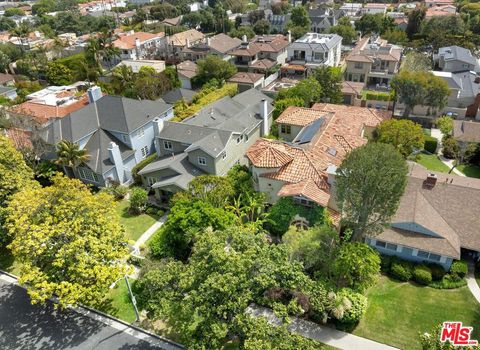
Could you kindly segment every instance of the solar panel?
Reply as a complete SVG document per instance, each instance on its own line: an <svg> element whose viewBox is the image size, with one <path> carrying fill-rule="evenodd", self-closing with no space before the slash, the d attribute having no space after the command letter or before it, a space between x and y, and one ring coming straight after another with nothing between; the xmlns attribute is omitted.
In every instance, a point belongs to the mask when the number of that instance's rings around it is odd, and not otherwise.
<svg viewBox="0 0 480 350"><path fill-rule="evenodd" d="M324 118L319 118L310 124L304 127L296 137L293 141L294 144L303 144L311 142L311 141L315 135L324 123Z"/></svg>

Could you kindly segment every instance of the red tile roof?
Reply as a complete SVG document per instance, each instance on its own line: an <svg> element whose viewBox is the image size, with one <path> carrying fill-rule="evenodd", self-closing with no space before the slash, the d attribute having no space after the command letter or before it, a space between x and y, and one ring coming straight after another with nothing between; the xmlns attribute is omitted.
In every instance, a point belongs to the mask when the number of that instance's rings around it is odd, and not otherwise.
<svg viewBox="0 0 480 350"><path fill-rule="evenodd" d="M143 32L137 32L133 34L120 37L116 40L113 43L114 46L120 49L134 49L135 47L135 39L139 39L141 43L145 42L146 41L158 38L161 38L165 36L165 33L162 32L155 34Z"/></svg>

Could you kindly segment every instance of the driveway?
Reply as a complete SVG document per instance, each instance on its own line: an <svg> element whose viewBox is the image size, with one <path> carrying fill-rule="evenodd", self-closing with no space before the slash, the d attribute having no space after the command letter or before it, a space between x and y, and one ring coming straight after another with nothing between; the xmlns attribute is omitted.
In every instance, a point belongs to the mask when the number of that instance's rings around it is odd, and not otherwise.
<svg viewBox="0 0 480 350"><path fill-rule="evenodd" d="M182 349L182 347L140 331L137 329L81 308L77 311L69 309L63 311L54 309L53 305L50 301L45 305L31 305L25 289L13 283L4 275L0 274L0 349L5 350L88 350L156 350L160 349L171 350Z"/></svg>

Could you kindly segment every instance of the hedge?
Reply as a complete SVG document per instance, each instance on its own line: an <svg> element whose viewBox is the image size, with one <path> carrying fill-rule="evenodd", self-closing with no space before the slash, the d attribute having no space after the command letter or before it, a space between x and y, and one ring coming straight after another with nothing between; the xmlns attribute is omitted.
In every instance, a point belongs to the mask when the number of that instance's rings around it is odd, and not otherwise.
<svg viewBox="0 0 480 350"><path fill-rule="evenodd" d="M211 89L201 91L194 96L192 104L186 108L177 107L174 112L175 117L171 120L178 122L193 115L206 106L226 96L233 96L237 94L238 88L237 84L226 83L221 88Z"/></svg>
<svg viewBox="0 0 480 350"><path fill-rule="evenodd" d="M464 278L466 275L468 271L468 267L466 262L464 261L454 261L451 266L450 271L451 274L455 274L456 275L460 278Z"/></svg>
<svg viewBox="0 0 480 350"><path fill-rule="evenodd" d="M155 153L154 153L143 160L136 165L132 168L132 176L136 185L141 185L142 183L142 179L140 175L138 175L138 172L146 166L151 163L157 158L157 154Z"/></svg>
<svg viewBox="0 0 480 350"><path fill-rule="evenodd" d="M413 275L413 279L418 283L424 285L429 285L432 281L432 274L430 270L427 266L423 265L419 265L414 268Z"/></svg>
<svg viewBox="0 0 480 350"><path fill-rule="evenodd" d="M438 140L437 139L433 137L428 135L424 135L425 142L424 147L424 149L430 153L435 154L437 149L438 144Z"/></svg>
<svg viewBox="0 0 480 350"><path fill-rule="evenodd" d="M365 95L366 100L386 101L390 101L390 99L391 99L389 94L373 92L367 92Z"/></svg>

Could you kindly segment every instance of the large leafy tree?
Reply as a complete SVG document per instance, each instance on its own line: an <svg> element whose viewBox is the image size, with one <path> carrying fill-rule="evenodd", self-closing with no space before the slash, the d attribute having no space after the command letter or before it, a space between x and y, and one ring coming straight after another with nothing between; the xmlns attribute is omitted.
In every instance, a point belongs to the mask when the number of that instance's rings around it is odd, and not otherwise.
<svg viewBox="0 0 480 350"><path fill-rule="evenodd" d="M8 237L3 229L5 210L12 195L25 188L36 187L37 183L33 179L33 171L27 166L21 153L17 151L9 139L0 135L0 244L3 244L8 241Z"/></svg>
<svg viewBox="0 0 480 350"><path fill-rule="evenodd" d="M280 100L288 98L299 98L304 102L304 106L309 107L315 102L319 102L322 95L322 87L318 81L314 77L310 77L301 81L293 87L286 89L281 89L277 95L277 99Z"/></svg>
<svg viewBox="0 0 480 350"><path fill-rule="evenodd" d="M396 211L407 182L407 164L399 152L391 145L379 143L370 143L352 151L344 160L337 171L336 182L337 200L339 207L343 214L343 222L353 230L353 239L359 241L368 235L374 235L380 232L387 225Z"/></svg>
<svg viewBox="0 0 480 350"><path fill-rule="evenodd" d="M338 34L339 35L343 38L342 43L346 44L350 44L354 42L357 36L357 34L354 27L350 24L350 19L347 17L343 17L339 19L339 24L331 27L329 30L330 33Z"/></svg>
<svg viewBox="0 0 480 350"><path fill-rule="evenodd" d="M304 310L298 309L300 314L310 311L322 318L322 314L326 311L327 297L325 288L320 284L312 281L303 273L301 264L289 262L288 248L284 245L270 245L264 235L245 230L234 228L222 232L207 230L198 237L188 263L170 262L157 268L148 270L138 281L137 286L139 296L138 301L141 307L146 309L152 319L164 319L180 334L181 340L188 348L199 349L206 348L219 349L226 341L237 338L241 343L241 349L246 341L245 332L238 328L237 319L243 316L248 305L253 302L267 302L285 291L295 291L291 304L297 306L297 299L303 291L308 297L303 296L302 300L310 300L304 305ZM270 343L278 340L260 337L256 340Z"/></svg>
<svg viewBox="0 0 480 350"><path fill-rule="evenodd" d="M366 244L357 242L348 242L341 246L337 253L334 264L334 269L339 286L346 287L362 292L374 284L377 279L380 272L380 258L378 253Z"/></svg>
<svg viewBox="0 0 480 350"><path fill-rule="evenodd" d="M425 17L426 13L426 11L424 7L420 7L413 10L409 13L408 18L408 22L406 30L406 33L409 39L413 39L414 35L418 33L420 31L421 25Z"/></svg>
<svg viewBox="0 0 480 350"><path fill-rule="evenodd" d="M297 6L292 9L291 14L290 21L287 25L287 27L291 32L294 39L297 39L309 31L311 23L308 13L305 7L301 6Z"/></svg>
<svg viewBox="0 0 480 350"><path fill-rule="evenodd" d="M321 101L337 104L343 103L343 95L341 90L342 80L343 82L341 68L337 67L331 67L325 66L316 69L314 73L314 77L319 83L322 88L320 96Z"/></svg>
<svg viewBox="0 0 480 350"><path fill-rule="evenodd" d="M237 71L236 67L232 64L228 62L223 60L219 57L213 55L209 55L204 59L202 59L197 62L198 72L197 78L201 83L205 83L212 79L216 79L220 81L226 80L235 74Z"/></svg>
<svg viewBox="0 0 480 350"><path fill-rule="evenodd" d="M58 62L53 61L48 63L46 71L46 77L49 83L55 85L66 85L72 82L73 78L73 73L68 67L63 64Z"/></svg>
<svg viewBox="0 0 480 350"><path fill-rule="evenodd" d="M53 180L53 186L43 188L26 186L23 190L12 196L6 211L6 222L4 226L13 240L9 246L14 256L22 265L19 282L25 285L33 303L42 303L53 296L57 297L60 305L65 306L81 303L95 305L102 299L109 286L128 271L124 261L129 254L124 233L115 216L113 198L102 192L96 195L92 194L88 188L78 180L57 175Z"/></svg>
<svg viewBox="0 0 480 350"><path fill-rule="evenodd" d="M377 133L378 135L377 142L387 143L393 145L405 158L412 154L414 150L423 148L425 140L421 125L410 120L404 119L400 120L396 119L391 119L383 122L378 126Z"/></svg>
<svg viewBox="0 0 480 350"><path fill-rule="evenodd" d="M77 167L84 162L89 161L89 156L86 149L80 149L80 146L76 143L71 142L67 140L61 140L57 145L57 157L56 164L72 169L74 173Z"/></svg>

